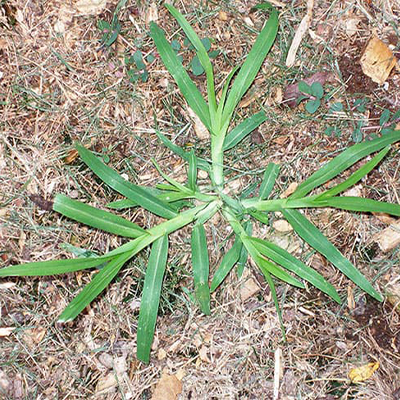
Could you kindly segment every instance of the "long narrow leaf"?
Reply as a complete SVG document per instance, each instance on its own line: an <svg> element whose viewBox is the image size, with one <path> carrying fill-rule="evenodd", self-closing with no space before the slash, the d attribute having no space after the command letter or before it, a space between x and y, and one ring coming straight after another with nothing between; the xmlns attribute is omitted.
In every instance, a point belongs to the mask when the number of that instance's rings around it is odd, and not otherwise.
<svg viewBox="0 0 400 400"><path fill-rule="evenodd" d="M227 93L228 93L229 86L232 79L235 74L239 68L239 64L238 66L233 67L226 79L219 102L217 112L217 118L220 120L222 117L222 115L225 103Z"/></svg>
<svg viewBox="0 0 400 400"><path fill-rule="evenodd" d="M133 253L123 253L116 257L97 273L89 284L73 299L60 316L58 322L67 322L72 320L87 306L104 290L119 271L126 261L133 256Z"/></svg>
<svg viewBox="0 0 400 400"><path fill-rule="evenodd" d="M210 290L212 292L220 285L229 273L233 267L238 261L240 256L243 245L239 237L237 235L234 243L232 246L224 256L222 259L221 263L214 275L211 283Z"/></svg>
<svg viewBox="0 0 400 400"><path fill-rule="evenodd" d="M233 129L225 138L223 149L225 151L230 149L234 147L249 134L260 125L267 119L265 112L261 111L246 119Z"/></svg>
<svg viewBox="0 0 400 400"><path fill-rule="evenodd" d="M23 264L14 265L0 269L0 277L13 276L47 276L78 271L96 267L104 263L108 259L94 257L92 258L84 258L70 259L56 260L32 262Z"/></svg>
<svg viewBox="0 0 400 400"><path fill-rule="evenodd" d="M190 156L190 152L185 151L184 149L176 145L160 132L156 130L156 133L158 137L163 143L163 144L176 154L178 155L185 160L189 162ZM205 160L201 158L198 158L198 167L208 172L209 172L211 168L209 163Z"/></svg>
<svg viewBox="0 0 400 400"><path fill-rule="evenodd" d="M357 144L352 146L330 161L304 181L290 197L292 199L302 198L315 188L323 184L331 179L357 162L364 157L370 154L380 150L393 143L400 141L400 129L386 134L380 138L375 139L370 141Z"/></svg>
<svg viewBox="0 0 400 400"><path fill-rule="evenodd" d="M222 125L225 125L230 119L235 108L244 94L253 82L266 56L274 43L278 29L278 15L276 9L271 9L271 14L265 26L260 33L234 81L226 102L222 118Z"/></svg>
<svg viewBox="0 0 400 400"><path fill-rule="evenodd" d="M286 341L286 335L285 328L283 322L282 314L277 295L275 285L271 276L267 271L263 271L264 276L266 279L268 284L271 291L271 293L278 316L280 324L280 326L284 341Z"/></svg>
<svg viewBox="0 0 400 400"><path fill-rule="evenodd" d="M216 102L214 82L213 69L210 59L206 50L203 44L191 26L183 16L176 8L171 5L166 3L165 6L168 10L176 19L188 38L195 48L199 60L206 74L207 86L208 97L210 114L211 118L211 124L215 120L215 116L217 108Z"/></svg>
<svg viewBox="0 0 400 400"><path fill-rule="evenodd" d="M143 235L146 231L137 225L123 218L106 211L104 211L86 204L69 198L62 194L58 194L55 198L53 208L56 211L74 220L104 231L109 232L114 234L131 238L135 238Z"/></svg>
<svg viewBox="0 0 400 400"><path fill-rule="evenodd" d="M198 116L208 130L211 130L211 122L209 110L207 104L196 86L182 65L175 52L165 37L163 30L157 26L154 22L150 22L150 28L151 36L155 43L158 51L166 68L175 80L182 94L185 98L189 105Z"/></svg>
<svg viewBox="0 0 400 400"><path fill-rule="evenodd" d="M297 279L292 276L275 264L267 260L260 256L253 258L256 263L260 269L264 273L266 271L281 280L296 287L304 289L304 284Z"/></svg>
<svg viewBox="0 0 400 400"><path fill-rule="evenodd" d="M332 188L326 191L316 198L320 200L332 197L344 191L354 185L370 172L371 170L375 168L390 150L390 146L388 146L383 149L371 160L365 164L361 167L347 179L343 182Z"/></svg>
<svg viewBox="0 0 400 400"><path fill-rule="evenodd" d="M396 204L373 200L371 199L355 197L347 196L341 196L337 197L334 197L323 200L324 206L332 207L352 211L369 212L386 213L391 215L400 216L400 205Z"/></svg>
<svg viewBox="0 0 400 400"><path fill-rule="evenodd" d="M259 194L259 199L262 200L267 199L270 194L272 190L278 175L279 174L280 166L271 162L272 163L269 163L264 173L262 184L261 183Z"/></svg>
<svg viewBox="0 0 400 400"><path fill-rule="evenodd" d="M251 216L263 224L268 225L269 223L268 213L260 211L258 211L250 209L250 210L247 211Z"/></svg>
<svg viewBox="0 0 400 400"><path fill-rule="evenodd" d="M182 192L180 193L190 194L191 192L192 191L180 183L163 172L162 170L154 159L152 159L152 161L157 170L160 174L171 186L166 186L165 189L170 190L176 190Z"/></svg>
<svg viewBox="0 0 400 400"><path fill-rule="evenodd" d="M284 216L301 238L306 241L309 245L322 254L337 268L363 290L376 299L382 302L382 296L374 289L370 283L352 263L340 253L338 249L303 215L299 211L292 209L282 211Z"/></svg>
<svg viewBox="0 0 400 400"><path fill-rule="evenodd" d="M107 166L83 146L77 145L76 146L80 156L87 166L101 179L109 186L126 197L138 203L142 207L153 213L165 218L172 218L176 216L176 213L171 206L152 195L146 190L125 180L114 170Z"/></svg>
<svg viewBox="0 0 400 400"><path fill-rule="evenodd" d="M195 191L197 186L197 167L198 161L197 163L197 158L193 150L190 152L189 159L188 182L188 184L189 188L193 191Z"/></svg>
<svg viewBox="0 0 400 400"><path fill-rule="evenodd" d="M205 231L203 225L197 224L193 227L191 239L192 259L195 293L196 298L199 303L201 309L204 314L209 315L210 313L210 291L208 283L209 271L209 259Z"/></svg>
<svg viewBox="0 0 400 400"><path fill-rule="evenodd" d="M293 272L310 283L314 286L322 291L339 303L340 303L340 298L333 286L325 280L325 278L316 271L302 262L282 248L272 243L258 238L250 238L259 252L268 258L285 268Z"/></svg>
<svg viewBox="0 0 400 400"><path fill-rule="evenodd" d="M165 271L168 252L168 236L166 235L160 238L153 244L145 275L144 283L141 301L140 308L137 332L137 358L145 363L149 362L151 347L153 340L157 316L163 279Z"/></svg>
<svg viewBox="0 0 400 400"><path fill-rule="evenodd" d="M242 246L242 247L237 265L237 269L236 273L238 278L241 278L242 275L247 262L248 257L248 253L246 248L244 247L246 246ZM251 220L247 220L243 225L244 230L247 235L250 236L252 235L253 227Z"/></svg>
<svg viewBox="0 0 400 400"><path fill-rule="evenodd" d="M130 241L111 251L104 256L99 256L99 258L109 258L124 253L134 251L136 254L162 236L174 232L195 220L200 211L201 211L208 205L204 204L182 212L174 218L164 222L145 231L147 234Z"/></svg>

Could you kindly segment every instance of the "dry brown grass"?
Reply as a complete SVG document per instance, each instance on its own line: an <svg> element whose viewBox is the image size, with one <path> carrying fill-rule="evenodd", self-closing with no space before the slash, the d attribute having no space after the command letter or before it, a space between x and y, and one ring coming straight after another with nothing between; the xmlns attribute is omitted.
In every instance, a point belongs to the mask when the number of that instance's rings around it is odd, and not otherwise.
<svg viewBox="0 0 400 400"><path fill-rule="evenodd" d="M73 323L57 325L57 316L90 277L89 272L47 278L3 279L0 283L0 328L14 328L0 337L0 398L9 399L150 399L162 371L177 375L183 384L181 399L273 399L275 350L282 349L280 399L399 399L400 319L392 305L374 303L349 285L348 281L321 258L306 249L290 234L275 239L287 243L340 289L342 297L355 298L355 307L337 306L313 290L301 292L282 285L278 287L289 342L283 344L276 313L266 285L251 266L239 282L233 274L213 298L212 317L201 316L181 287L192 287L185 250L189 246L186 235L175 235L166 280L150 366L141 364L135 359L137 317L146 253L129 263L110 287ZM100 15L78 15L73 2L0 1L0 266L71 255L60 245L70 243L102 253L118 244L119 239L71 222L49 210L54 194L60 192L101 207L116 197L73 157L72 144L76 140L109 157L111 165L139 183L153 184L160 179L148 160L153 157L178 177L183 171L182 163L159 145L153 129L154 112L163 131L172 135L180 145L193 145L206 155L207 144L198 139L191 126L182 99L158 59L149 66L149 82L132 84L127 77L122 55L140 48L145 55L155 49L147 33L148 2L128 2L119 15L123 31L112 47L100 46L101 34L95 25L99 19L110 20L117 1L110 1ZM344 53L354 58L346 65L346 74L356 67L360 49L374 28L379 36L394 41L399 51L399 31L391 27L399 24L400 10L395 1L375 1L317 2L311 28L323 41L319 43L307 36L298 55L299 62L289 71L284 66L284 53L305 10L302 3L283 2L281 34L256 83L254 100L240 111L243 116L265 105L271 119L231 155L231 165L239 171L254 169L261 172L269 160L281 162L280 190L301 179L350 142L351 123L341 123L342 138L324 136L325 120L307 117L302 107L290 109L278 105L279 91L294 81L322 69L336 74ZM352 261L382 290L400 274L398 248L384 255L373 241L373 235L385 227L375 216L323 211L313 214L313 220ZM225 51L216 61L216 79L225 78L230 63L239 63L246 54L265 16L248 13L255 1L212 3L183 1L176 5L192 15L195 29L216 40L214 46ZM399 73L391 75L387 91L374 85L360 87L350 79L345 83L336 77L330 88L338 90L336 98L351 103L360 89L371 99L368 135L374 131L382 108L399 109ZM394 151L362 184L363 195L399 203L399 153ZM358 385L350 384L346 376L351 368L379 359L380 367L370 380ZM176 25L158 3L159 22L167 32L179 35ZM125 216L144 226L152 226L157 220L141 212L125 211ZM257 283L259 291L244 302L239 293L249 279ZM120 379L110 389L100 393L101 384L114 373ZM356 34L346 34L346 24L352 18L359 18ZM228 233L221 228L210 235L225 240ZM214 263L219 259L218 248L211 252ZM227 21L218 14L219 8L227 13ZM203 88L205 80L196 77L196 82Z"/></svg>

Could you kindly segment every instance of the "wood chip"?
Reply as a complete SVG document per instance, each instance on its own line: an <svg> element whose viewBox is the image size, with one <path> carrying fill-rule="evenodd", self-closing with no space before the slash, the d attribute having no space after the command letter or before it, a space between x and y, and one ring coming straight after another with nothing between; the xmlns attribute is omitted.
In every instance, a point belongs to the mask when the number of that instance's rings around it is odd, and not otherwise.
<svg viewBox="0 0 400 400"><path fill-rule="evenodd" d="M288 186L288 187L280 196L281 199L287 198L289 196L294 193L298 186L298 183L294 182Z"/></svg>
<svg viewBox="0 0 400 400"><path fill-rule="evenodd" d="M382 251L385 252L391 250L400 244L400 222L393 224L376 235L375 234L374 239Z"/></svg>
<svg viewBox="0 0 400 400"><path fill-rule="evenodd" d="M386 44L376 37L372 37L368 43L360 61L363 73L369 77L375 82L379 84L383 84L386 81L397 62L396 58Z"/></svg>
<svg viewBox="0 0 400 400"><path fill-rule="evenodd" d="M226 12L222 10L221 9L218 13L218 19L221 21L228 21L228 16Z"/></svg>
<svg viewBox="0 0 400 400"><path fill-rule="evenodd" d="M243 302L245 301L252 296L260 291L260 288L252 278L249 278L242 286L240 290L240 295Z"/></svg>
<svg viewBox="0 0 400 400"><path fill-rule="evenodd" d="M288 68L292 67L294 65L297 52L300 45L304 36L310 27L310 23L312 18L312 12L314 4L314 0L307 0L307 14L303 18L299 26L298 27L287 55L286 64Z"/></svg>
<svg viewBox="0 0 400 400"><path fill-rule="evenodd" d="M284 233L288 232L293 231L293 229L291 225L285 220L277 220L273 222L273 227L276 231Z"/></svg>
<svg viewBox="0 0 400 400"><path fill-rule="evenodd" d="M83 15L96 15L100 13L106 6L107 2L107 0L79 0L75 3L75 7L77 11Z"/></svg>
<svg viewBox="0 0 400 400"><path fill-rule="evenodd" d="M190 107L187 107L188 114L194 125L194 130L197 136L200 140L204 140L209 139L210 135L207 129L200 119L194 112Z"/></svg>
<svg viewBox="0 0 400 400"><path fill-rule="evenodd" d="M0 329L0 337L5 337L10 335L15 329L15 327L3 327L1 328Z"/></svg>

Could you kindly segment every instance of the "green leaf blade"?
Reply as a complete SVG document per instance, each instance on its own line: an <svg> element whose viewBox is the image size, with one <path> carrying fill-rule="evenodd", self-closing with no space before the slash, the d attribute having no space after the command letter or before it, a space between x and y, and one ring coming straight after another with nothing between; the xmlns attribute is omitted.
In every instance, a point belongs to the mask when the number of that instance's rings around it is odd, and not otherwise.
<svg viewBox="0 0 400 400"><path fill-rule="evenodd" d="M234 147L254 130L264 122L266 121L267 117L265 112L261 111L246 119L233 129L225 138L223 149L225 151L230 149Z"/></svg>
<svg viewBox="0 0 400 400"><path fill-rule="evenodd" d="M226 101L225 108L222 117L222 125L228 123L235 108L244 94L253 82L266 56L274 43L278 30L278 14L275 9L271 8L271 14L266 24L260 33L234 81Z"/></svg>
<svg viewBox="0 0 400 400"><path fill-rule="evenodd" d="M339 303L341 302L338 294L334 287L330 284L316 271L302 262L282 248L274 244L264 240L256 238L250 238L258 251L266 257L271 259L273 261L304 279Z"/></svg>
<svg viewBox="0 0 400 400"><path fill-rule="evenodd" d="M108 259L104 258L91 257L93 258L64 259L62 260L54 260L33 262L22 264L14 265L0 269L0 277L15 276L48 276L66 273L73 272L96 267L104 263Z"/></svg>
<svg viewBox="0 0 400 400"><path fill-rule="evenodd" d="M338 249L305 217L298 211L293 209L292 209L285 210L282 210L283 215L292 226L299 236L320 253L326 257L330 262L358 286L378 301L382 301L382 296L374 289L370 283L352 263L340 253Z"/></svg>
<svg viewBox="0 0 400 400"><path fill-rule="evenodd" d="M184 149L178 146L168 139L167 137L157 130L156 129L156 133L158 137L166 147L167 147L176 154L178 155L186 161L189 162L190 158L190 152L185 151ZM198 168L199 168L208 172L209 172L211 168L209 163L205 160L200 158L197 158Z"/></svg>
<svg viewBox="0 0 400 400"><path fill-rule="evenodd" d="M396 216L400 216L400 205L396 204L373 200L371 199L348 196L341 196L337 197L334 197L323 200L325 206L332 207L342 209L350 211L367 212L385 213Z"/></svg>
<svg viewBox="0 0 400 400"><path fill-rule="evenodd" d="M90 283L84 287L84 288L70 303L62 313L59 318L58 322L68 322L76 318L79 314L87 306L104 290L116 275L127 260L133 256L133 253L122 253L109 262L108 264L95 275Z"/></svg>
<svg viewBox="0 0 400 400"><path fill-rule="evenodd" d="M259 200L263 200L267 199L270 194L271 193L274 186L280 170L280 166L278 164L270 163L269 163L264 173L263 178L262 185L261 183L259 194Z"/></svg>
<svg viewBox="0 0 400 400"><path fill-rule="evenodd" d="M352 146L340 154L330 161L304 181L290 197L292 199L296 199L304 197L312 190L330 180L340 173L348 168L364 157L374 152L378 151L391 144L400 141L400 129L387 134L379 138L370 141L357 144Z"/></svg>
<svg viewBox="0 0 400 400"><path fill-rule="evenodd" d="M321 194L321 195L317 197L317 200L321 200L330 197L334 196L346 190L357 183L373 169L377 166L390 150L390 146L387 146L378 153L373 159L369 161L361 167L355 172L347 179L343 182Z"/></svg>
<svg viewBox="0 0 400 400"><path fill-rule="evenodd" d="M188 184L189 188L193 191L195 191L197 187L197 169L198 169L197 165L198 163L197 158L193 150L189 153L189 159L188 180Z"/></svg>
<svg viewBox="0 0 400 400"><path fill-rule="evenodd" d="M224 256L222 259L221 263L214 275L211 283L210 290L211 292L215 291L218 286L222 283L233 267L238 261L240 256L243 245L239 237L237 235L234 243L232 246Z"/></svg>
<svg viewBox="0 0 400 400"><path fill-rule="evenodd" d="M204 45L205 41L200 39L191 26L183 16L176 8L171 5L166 3L165 6L168 10L176 19L190 41L193 45L195 47L198 59L206 74L207 83L207 87L209 106L211 119L211 123L213 123L215 114L217 110L214 83L213 68L209 57L206 49ZM199 73L200 69L196 72Z"/></svg>
<svg viewBox="0 0 400 400"><path fill-rule="evenodd" d="M192 259L194 281L196 298L199 303L202 312L208 316L210 313L210 291L208 283L209 271L209 260L206 237L205 231L203 225L197 224L193 227L191 239Z"/></svg>
<svg viewBox="0 0 400 400"><path fill-rule="evenodd" d="M168 219L176 216L175 210L168 204L162 201L141 187L133 184L124 179L114 170L107 166L102 162L88 150L82 146L76 145L78 151L80 156L87 166L101 179L109 186L126 197L138 203L142 207L155 214Z"/></svg>
<svg viewBox="0 0 400 400"><path fill-rule="evenodd" d="M209 110L207 104L195 84L190 78L176 54L167 40L163 31L154 22L150 22L150 28L151 36L155 43L158 51L165 66L176 82L182 94L185 98L189 105L198 116L208 130L211 130L211 120Z"/></svg>
<svg viewBox="0 0 400 400"><path fill-rule="evenodd" d="M137 358L145 363L149 362L151 347L153 340L160 298L163 279L165 271L168 254L168 237L166 234L154 242L152 248L146 271L141 301L138 324L137 335Z"/></svg>
<svg viewBox="0 0 400 400"><path fill-rule="evenodd" d="M101 210L78 201L69 198L62 194L58 194L55 198L53 208L56 211L74 220L104 231L118 235L131 238L136 238L146 233L144 229L133 223L123 218L106 211Z"/></svg>

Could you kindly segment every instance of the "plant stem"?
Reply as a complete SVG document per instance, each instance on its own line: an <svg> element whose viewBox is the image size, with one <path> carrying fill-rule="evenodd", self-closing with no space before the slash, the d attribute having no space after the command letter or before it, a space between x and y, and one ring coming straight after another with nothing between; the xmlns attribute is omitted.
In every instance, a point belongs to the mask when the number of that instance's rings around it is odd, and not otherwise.
<svg viewBox="0 0 400 400"><path fill-rule="evenodd" d="M212 172L213 182L218 190L222 190L223 186L224 178L224 153L223 149L225 137L226 130L221 130L216 134L211 133L211 150L212 168Z"/></svg>

